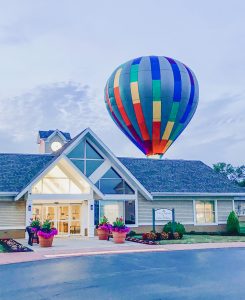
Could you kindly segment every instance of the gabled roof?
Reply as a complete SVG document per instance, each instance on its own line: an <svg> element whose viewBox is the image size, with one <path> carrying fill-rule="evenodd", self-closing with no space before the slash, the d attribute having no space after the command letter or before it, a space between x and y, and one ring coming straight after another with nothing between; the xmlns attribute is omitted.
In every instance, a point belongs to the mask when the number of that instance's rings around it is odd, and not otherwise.
<svg viewBox="0 0 245 300"><path fill-rule="evenodd" d="M39 131L39 135L40 139L46 139L50 137L55 131L57 131L63 135L66 140L70 141L71 139L70 133L61 131L59 130L49 130L47 131Z"/></svg>
<svg viewBox="0 0 245 300"><path fill-rule="evenodd" d="M230 193L235 194L245 194L245 188L238 187L221 174L218 174L209 167L200 161L176 160L162 160L143 158L117 158L99 139L90 129L86 129L66 144L55 154L0 154L0 193L9 192L22 193L24 189L53 163L61 157L82 138L86 135L89 134L101 144L108 153L111 161L115 163L136 183L140 190L144 192L152 199L152 195L168 193L174 195L181 193L210 193L226 194Z"/></svg>
<svg viewBox="0 0 245 300"><path fill-rule="evenodd" d="M26 186L54 160L55 156L48 154L0 154L0 192L19 192Z"/></svg>
<svg viewBox="0 0 245 300"><path fill-rule="evenodd" d="M127 168L140 182L149 192L154 193L222 193L245 193L245 188L242 188L234 184L224 176L215 172L214 170L200 161L180 160L154 159L144 158L118 158Z"/></svg>

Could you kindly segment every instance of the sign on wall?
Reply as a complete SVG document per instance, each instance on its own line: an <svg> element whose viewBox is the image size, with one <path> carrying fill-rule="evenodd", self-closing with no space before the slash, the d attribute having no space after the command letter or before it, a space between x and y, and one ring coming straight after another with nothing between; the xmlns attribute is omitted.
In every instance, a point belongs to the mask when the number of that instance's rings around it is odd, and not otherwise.
<svg viewBox="0 0 245 300"><path fill-rule="evenodd" d="M155 220L158 221L171 221L172 219L172 210L168 209L164 209L164 208L162 209L155 209Z"/></svg>
<svg viewBox="0 0 245 300"><path fill-rule="evenodd" d="M155 232L155 226L156 226L155 222L158 221L171 221L172 223L172 232L174 232L175 228L175 211L174 207L171 211L171 209L164 208L160 208L158 209L152 208L152 218L153 228L153 232Z"/></svg>

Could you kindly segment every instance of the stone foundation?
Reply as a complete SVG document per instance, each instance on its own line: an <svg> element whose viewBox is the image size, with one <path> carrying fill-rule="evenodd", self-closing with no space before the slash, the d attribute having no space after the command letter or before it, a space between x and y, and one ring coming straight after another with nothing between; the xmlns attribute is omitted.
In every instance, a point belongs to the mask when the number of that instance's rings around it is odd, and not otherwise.
<svg viewBox="0 0 245 300"><path fill-rule="evenodd" d="M7 229L5 230L0 230L0 239L3 238L10 238L14 239L25 238L25 230L23 229L13 229L9 230Z"/></svg>

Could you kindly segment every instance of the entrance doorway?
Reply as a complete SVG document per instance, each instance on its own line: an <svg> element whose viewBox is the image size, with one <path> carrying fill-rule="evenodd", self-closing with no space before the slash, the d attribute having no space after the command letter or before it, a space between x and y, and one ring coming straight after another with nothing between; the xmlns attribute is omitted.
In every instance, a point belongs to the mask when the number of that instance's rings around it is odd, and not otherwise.
<svg viewBox="0 0 245 300"><path fill-rule="evenodd" d="M75 235L81 235L81 205L77 204L52 205L38 205L34 204L33 207L33 219L38 218L42 222L48 220L51 222L52 226L58 229L58 235L62 236Z"/></svg>

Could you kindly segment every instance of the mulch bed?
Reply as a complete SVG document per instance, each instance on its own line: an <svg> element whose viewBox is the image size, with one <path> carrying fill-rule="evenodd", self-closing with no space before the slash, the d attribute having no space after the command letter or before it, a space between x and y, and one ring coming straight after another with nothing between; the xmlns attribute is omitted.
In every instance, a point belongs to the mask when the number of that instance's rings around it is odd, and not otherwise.
<svg viewBox="0 0 245 300"><path fill-rule="evenodd" d="M0 243L4 248L6 252L24 252L31 252L34 250L28 249L30 248L24 246L16 241L12 239L0 239Z"/></svg>
<svg viewBox="0 0 245 300"><path fill-rule="evenodd" d="M127 237L126 240L129 241L143 244L152 245L159 245L159 243L155 241L145 240L144 240L137 238Z"/></svg>

